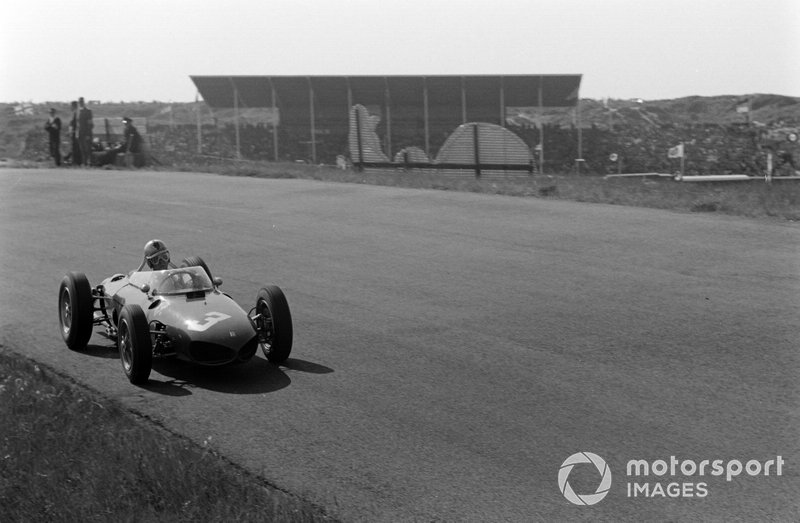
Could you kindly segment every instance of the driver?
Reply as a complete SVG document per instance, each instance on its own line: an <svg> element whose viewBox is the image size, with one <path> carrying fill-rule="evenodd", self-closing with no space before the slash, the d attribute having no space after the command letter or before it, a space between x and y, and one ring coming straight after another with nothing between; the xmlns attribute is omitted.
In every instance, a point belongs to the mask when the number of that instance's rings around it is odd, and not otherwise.
<svg viewBox="0 0 800 523"><path fill-rule="evenodd" d="M170 256L166 246L162 240L154 239L146 243L144 250L144 259L137 271L150 270L157 271L175 267L170 261Z"/></svg>

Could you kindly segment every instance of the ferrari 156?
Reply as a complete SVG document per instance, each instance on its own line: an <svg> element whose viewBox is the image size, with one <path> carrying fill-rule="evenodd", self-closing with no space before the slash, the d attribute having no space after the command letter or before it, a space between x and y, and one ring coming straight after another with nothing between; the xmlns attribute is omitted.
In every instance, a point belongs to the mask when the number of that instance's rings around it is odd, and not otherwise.
<svg viewBox="0 0 800 523"><path fill-rule="evenodd" d="M151 371L153 358L173 357L208 366L217 366L247 362L254 356L260 346L267 360L278 365L288 358L292 348L293 328L289 307L283 291L275 285L264 286L257 293L255 304L248 312L220 289L221 279L213 278L205 262L199 256L184 259L180 267L153 271L135 271L128 274L114 274L93 288L84 273L74 272L67 273L60 284L58 301L60 329L64 341L70 349L79 351L85 348L96 326L104 326L109 337L115 339L124 371L131 383L138 384L147 382Z"/></svg>

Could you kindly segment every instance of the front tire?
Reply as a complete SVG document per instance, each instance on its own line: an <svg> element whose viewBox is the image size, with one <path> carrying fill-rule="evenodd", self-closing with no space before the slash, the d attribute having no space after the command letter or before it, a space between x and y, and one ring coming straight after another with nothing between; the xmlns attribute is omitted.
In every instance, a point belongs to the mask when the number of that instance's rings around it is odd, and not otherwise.
<svg viewBox="0 0 800 523"><path fill-rule="evenodd" d="M257 325L260 345L267 360L275 364L282 364L287 360L291 352L293 339L293 329L291 315L287 300L280 288L274 285L270 285L259 290L256 301L256 311L258 315Z"/></svg>
<svg viewBox="0 0 800 523"><path fill-rule="evenodd" d="M91 336L93 328L93 299L91 287L86 276L82 273L70 272L63 279L59 288L59 320L62 337L69 348L76 351L85 349Z"/></svg>
<svg viewBox="0 0 800 523"><path fill-rule="evenodd" d="M143 384L147 382L152 368L152 345L148 323L144 311L137 305L131 304L125 306L121 312L118 323L117 343L124 372L132 384Z"/></svg>

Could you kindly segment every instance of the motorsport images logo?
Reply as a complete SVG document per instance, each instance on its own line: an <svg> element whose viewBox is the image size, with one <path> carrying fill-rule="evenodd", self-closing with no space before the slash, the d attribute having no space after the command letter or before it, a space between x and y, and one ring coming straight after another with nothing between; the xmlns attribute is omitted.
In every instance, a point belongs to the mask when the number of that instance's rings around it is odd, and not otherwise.
<svg viewBox="0 0 800 523"><path fill-rule="evenodd" d="M752 477L761 476L782 476L785 461L779 454L776 458L763 461L752 459L745 462L741 460L705 459L699 461L690 459L680 459L673 455L666 459L650 461L643 459L632 459L627 462L627 498L706 498L710 491L707 476L723 478L727 484L742 474ZM561 494L570 502L576 505L588 506L600 503L607 495L611 487L612 479L610 468L603 458L591 452L578 452L568 457L561 465L558 475L558 484ZM594 493L579 494L574 491L568 480L574 466L583 464L593 464L601 478Z"/></svg>
<svg viewBox="0 0 800 523"><path fill-rule="evenodd" d="M566 499L572 503L578 505L593 505L599 502L606 497L611 486L612 477L610 469L604 459L596 454L589 452L579 452L568 457L562 464L559 470L558 479L559 489ZM591 494L576 494L569 483L568 478L575 465L589 463L594 465L601 477L600 483L597 488L595 493Z"/></svg>

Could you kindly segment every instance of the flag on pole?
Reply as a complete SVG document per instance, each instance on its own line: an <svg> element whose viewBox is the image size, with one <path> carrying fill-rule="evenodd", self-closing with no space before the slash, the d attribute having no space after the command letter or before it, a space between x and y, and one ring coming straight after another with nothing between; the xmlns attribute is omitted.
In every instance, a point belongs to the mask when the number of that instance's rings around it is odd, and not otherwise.
<svg viewBox="0 0 800 523"><path fill-rule="evenodd" d="M668 150L668 158L684 158L684 144L682 143L673 147Z"/></svg>

